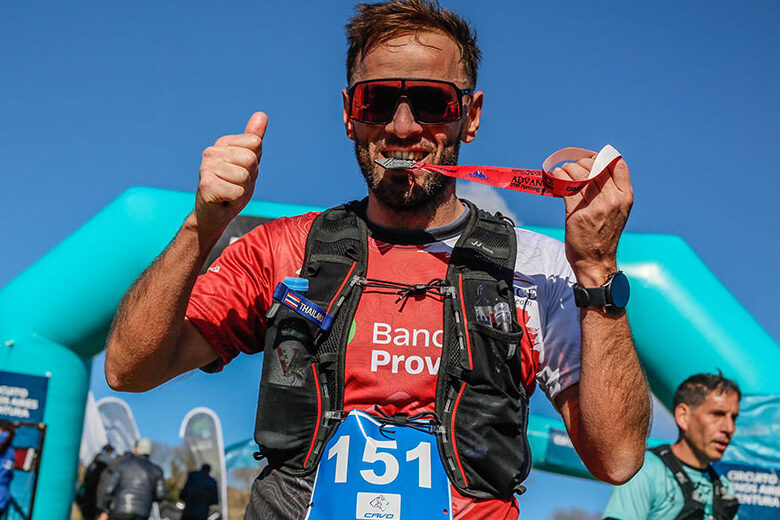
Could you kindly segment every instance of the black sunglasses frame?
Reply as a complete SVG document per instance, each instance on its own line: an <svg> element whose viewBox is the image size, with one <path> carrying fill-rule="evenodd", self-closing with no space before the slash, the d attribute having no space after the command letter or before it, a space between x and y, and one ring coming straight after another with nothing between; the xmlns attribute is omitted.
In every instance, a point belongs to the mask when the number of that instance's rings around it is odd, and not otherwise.
<svg viewBox="0 0 780 520"><path fill-rule="evenodd" d="M391 122L403 97L409 101L409 105L416 122L422 125L446 124L460 120L464 114L464 109L463 96L472 95L476 90L475 88L465 89L460 89L458 86L451 82L440 80L434 80L426 78L379 78L377 79L365 80L357 82L347 88L349 100L349 114L351 119L366 124L381 125L385 125ZM406 94L406 81L415 81L433 83L445 85L452 87L456 92L458 103L458 117L449 120L433 122L424 122L419 120L414 105ZM398 98L394 107L390 114L390 119L384 122L366 121L353 117L353 106L354 94L357 87L363 84L372 83L384 82L387 81L401 81L401 93Z"/></svg>

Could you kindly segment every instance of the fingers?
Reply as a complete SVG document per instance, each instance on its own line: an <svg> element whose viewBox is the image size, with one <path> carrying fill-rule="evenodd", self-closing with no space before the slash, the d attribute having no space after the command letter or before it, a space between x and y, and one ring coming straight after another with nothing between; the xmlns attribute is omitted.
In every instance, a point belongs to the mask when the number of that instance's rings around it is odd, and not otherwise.
<svg viewBox="0 0 780 520"><path fill-rule="evenodd" d="M258 164L258 159L253 151L245 147L228 145L215 145L205 149L202 155L202 159L203 163L215 163L222 162L243 167L250 172L256 171Z"/></svg>
<svg viewBox="0 0 780 520"><path fill-rule="evenodd" d="M218 173L211 171L201 175L201 179L198 190L199 197L207 204L213 204L225 202L229 203L243 198L251 188L251 184L246 182L238 183L226 180Z"/></svg>
<svg viewBox="0 0 780 520"><path fill-rule="evenodd" d="M263 138L267 127L268 119L267 115L262 112L255 112L250 118L246 126L245 131L246 134L252 134L257 136Z"/></svg>
<svg viewBox="0 0 780 520"><path fill-rule="evenodd" d="M250 118L243 134L222 136L212 145L203 151L200 175L199 194L203 201L209 204L238 201L251 195L257 175L258 165L262 150L262 142L267 126L267 115L261 112L256 112ZM242 205L247 201L242 200Z"/></svg>
<svg viewBox="0 0 780 520"><path fill-rule="evenodd" d="M632 188L630 180L629 170L626 162L621 157L612 167L612 178L616 186L621 192L632 193Z"/></svg>

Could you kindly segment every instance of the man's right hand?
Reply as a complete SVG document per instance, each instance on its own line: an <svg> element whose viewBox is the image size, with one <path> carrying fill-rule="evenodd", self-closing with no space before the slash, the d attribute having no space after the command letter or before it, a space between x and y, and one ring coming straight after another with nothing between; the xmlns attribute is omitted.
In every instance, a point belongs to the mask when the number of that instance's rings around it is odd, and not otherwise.
<svg viewBox="0 0 780 520"><path fill-rule="evenodd" d="M212 145L203 151L194 215L195 224L199 232L218 238L233 218L247 205L253 194L258 171L258 165L262 152L262 143L267 125L267 115L262 112L256 112L250 118L243 134L222 136Z"/></svg>

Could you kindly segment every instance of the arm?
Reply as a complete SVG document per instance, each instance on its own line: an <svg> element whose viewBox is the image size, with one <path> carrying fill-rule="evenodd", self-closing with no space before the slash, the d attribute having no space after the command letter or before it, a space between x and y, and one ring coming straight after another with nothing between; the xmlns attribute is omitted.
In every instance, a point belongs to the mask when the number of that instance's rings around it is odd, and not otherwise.
<svg viewBox="0 0 780 520"><path fill-rule="evenodd" d="M216 359L217 354L208 342L185 317L188 300L198 274L209 253L230 221L243 209L252 198L267 120L266 114L258 112L251 117L243 134L222 137L204 151L194 211L188 217L171 244L133 284L120 303L108 338L105 364L106 380L113 390L141 392L153 388L184 372L203 366Z"/></svg>
<svg viewBox="0 0 780 520"><path fill-rule="evenodd" d="M105 485L103 493L98 498L97 508L105 514L107 518L110 505L115 491L120 479L120 472L118 468L115 468L110 475Z"/></svg>
<svg viewBox="0 0 780 520"><path fill-rule="evenodd" d="M155 501L161 502L165 499L166 495L165 484L163 474L161 469L159 475L156 482L155 495Z"/></svg>
<svg viewBox="0 0 780 520"><path fill-rule="evenodd" d="M595 477L614 484L626 482L636 473L642 464L650 416L649 391L634 346L625 311L611 312L595 308L580 309L582 358L579 384L567 388L557 396L556 401L574 446L585 464ZM565 240L566 256L580 285L597 288L607 280L607 276L617 270L616 252L618 243L633 202L633 196L627 164L621 159L609 166L611 175L576 194L565 198L566 210ZM585 179L593 163L593 159L584 159L556 169L557 175L574 179Z"/></svg>

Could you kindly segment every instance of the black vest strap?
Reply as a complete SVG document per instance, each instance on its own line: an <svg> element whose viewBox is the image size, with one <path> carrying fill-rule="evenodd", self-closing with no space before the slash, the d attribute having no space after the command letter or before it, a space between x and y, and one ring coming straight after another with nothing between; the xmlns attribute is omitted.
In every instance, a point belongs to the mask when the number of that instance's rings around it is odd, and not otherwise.
<svg viewBox="0 0 780 520"><path fill-rule="evenodd" d="M671 448L668 444L650 448L672 472L683 493L684 503L682 510L674 520L698 520L703 519L705 510L703 501L679 459L671 452ZM713 515L716 520L730 520L736 515L738 504L736 498L728 494L719 477L712 467L708 465L707 469L708 475L713 487Z"/></svg>

